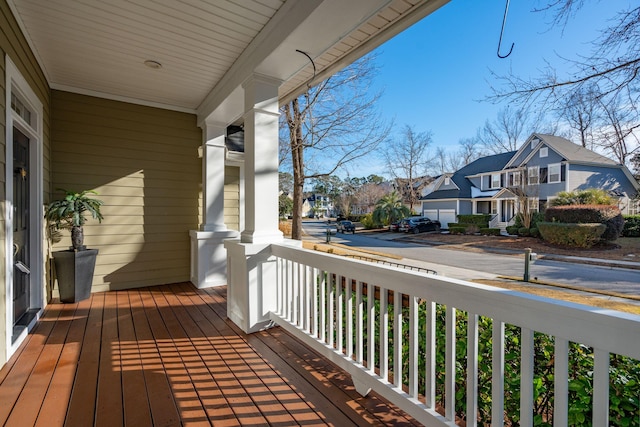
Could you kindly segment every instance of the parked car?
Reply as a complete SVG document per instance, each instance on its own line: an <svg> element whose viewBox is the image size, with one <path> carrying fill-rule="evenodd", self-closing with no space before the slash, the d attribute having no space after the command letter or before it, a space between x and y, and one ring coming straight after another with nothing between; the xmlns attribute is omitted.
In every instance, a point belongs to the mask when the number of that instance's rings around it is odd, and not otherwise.
<svg viewBox="0 0 640 427"><path fill-rule="evenodd" d="M390 232L398 232L400 223L402 220L398 221L396 221L391 223L388 227Z"/></svg>
<svg viewBox="0 0 640 427"><path fill-rule="evenodd" d="M406 232L410 232L416 234L423 232L432 231L440 231L441 226L440 222L436 220L432 220L426 217L413 217L404 220L403 219L399 226L399 231Z"/></svg>
<svg viewBox="0 0 640 427"><path fill-rule="evenodd" d="M340 232L345 233L350 232L355 233L355 226L352 222L347 220L342 220L344 221L339 221L337 224L337 232Z"/></svg>

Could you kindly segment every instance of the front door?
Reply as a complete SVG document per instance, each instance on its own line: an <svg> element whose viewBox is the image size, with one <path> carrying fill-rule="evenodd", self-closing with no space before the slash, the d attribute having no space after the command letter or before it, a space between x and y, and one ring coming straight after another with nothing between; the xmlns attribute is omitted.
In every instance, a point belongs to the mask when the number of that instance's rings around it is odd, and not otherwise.
<svg viewBox="0 0 640 427"><path fill-rule="evenodd" d="M515 213L514 205L514 201L512 200L503 200L505 199L501 200L501 222L509 222L513 217Z"/></svg>
<svg viewBox="0 0 640 427"><path fill-rule="evenodd" d="M14 204L13 235L13 300L14 324L27 312L30 307L29 254L29 217L30 213L29 204L29 138L17 129L13 128L13 200Z"/></svg>

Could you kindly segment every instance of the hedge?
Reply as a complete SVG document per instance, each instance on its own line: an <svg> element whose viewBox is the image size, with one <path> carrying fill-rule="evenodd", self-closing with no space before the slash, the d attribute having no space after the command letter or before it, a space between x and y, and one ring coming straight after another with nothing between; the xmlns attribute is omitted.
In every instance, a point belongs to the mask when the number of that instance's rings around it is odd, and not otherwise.
<svg viewBox="0 0 640 427"><path fill-rule="evenodd" d="M466 214L457 215L459 224L460 223L472 225L476 225L480 228L487 228L492 215L490 214L472 214L470 215Z"/></svg>
<svg viewBox="0 0 640 427"><path fill-rule="evenodd" d="M492 235L499 236L501 232L502 231L498 228L480 228L480 233L483 235Z"/></svg>
<svg viewBox="0 0 640 427"><path fill-rule="evenodd" d="M511 235L518 235L518 231L520 227L519 227L515 225L511 226L507 226L506 229L507 233Z"/></svg>
<svg viewBox="0 0 640 427"><path fill-rule="evenodd" d="M539 222L538 229L544 240L550 243L558 245L585 248L591 247L600 241L602 235L607 228L606 225L598 223L571 223L549 222Z"/></svg>
<svg viewBox="0 0 640 427"><path fill-rule="evenodd" d="M622 232L622 236L627 237L640 237L640 215L626 215L624 217L625 221L624 226Z"/></svg>
<svg viewBox="0 0 640 427"><path fill-rule="evenodd" d="M449 232L452 234L465 234L466 228L466 227L455 226L453 227L450 226L449 228Z"/></svg>
<svg viewBox="0 0 640 427"><path fill-rule="evenodd" d="M563 206L549 207L545 212L545 221L550 222L573 223L581 224L590 223L600 223L606 226L605 232L601 235L601 240L611 241L616 239L621 235L624 225L624 219L618 207L609 205L571 205L569 206Z"/></svg>

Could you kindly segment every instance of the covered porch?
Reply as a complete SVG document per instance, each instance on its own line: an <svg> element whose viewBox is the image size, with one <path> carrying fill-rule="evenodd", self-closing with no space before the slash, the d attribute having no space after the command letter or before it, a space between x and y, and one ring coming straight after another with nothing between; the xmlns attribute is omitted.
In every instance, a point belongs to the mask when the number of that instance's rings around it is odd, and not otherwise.
<svg viewBox="0 0 640 427"><path fill-rule="evenodd" d="M38 326L0 372L0 425L106 425L110 426L221 425L415 425L414 420L374 393L365 398L357 394L348 375L278 327L247 336L226 319L226 287L199 290L187 283L132 290L96 293L89 299L75 304L50 304Z"/></svg>

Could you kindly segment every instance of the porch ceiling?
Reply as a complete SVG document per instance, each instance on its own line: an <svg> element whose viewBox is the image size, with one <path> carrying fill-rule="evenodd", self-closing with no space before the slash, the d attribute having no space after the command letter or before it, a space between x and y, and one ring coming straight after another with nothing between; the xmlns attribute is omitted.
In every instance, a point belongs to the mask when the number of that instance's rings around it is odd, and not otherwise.
<svg viewBox="0 0 640 427"><path fill-rule="evenodd" d="M316 80L324 78L356 59L443 5L447 0L250 0L113 0L91 1L59 0L7 0L52 88L196 113L203 119L217 110L217 120L232 121L243 112L229 100L249 74L256 72L283 80L279 95L284 98L300 93L313 76L313 70L307 58L295 50L307 52L317 65ZM143 65L148 59L163 65L159 70Z"/></svg>

